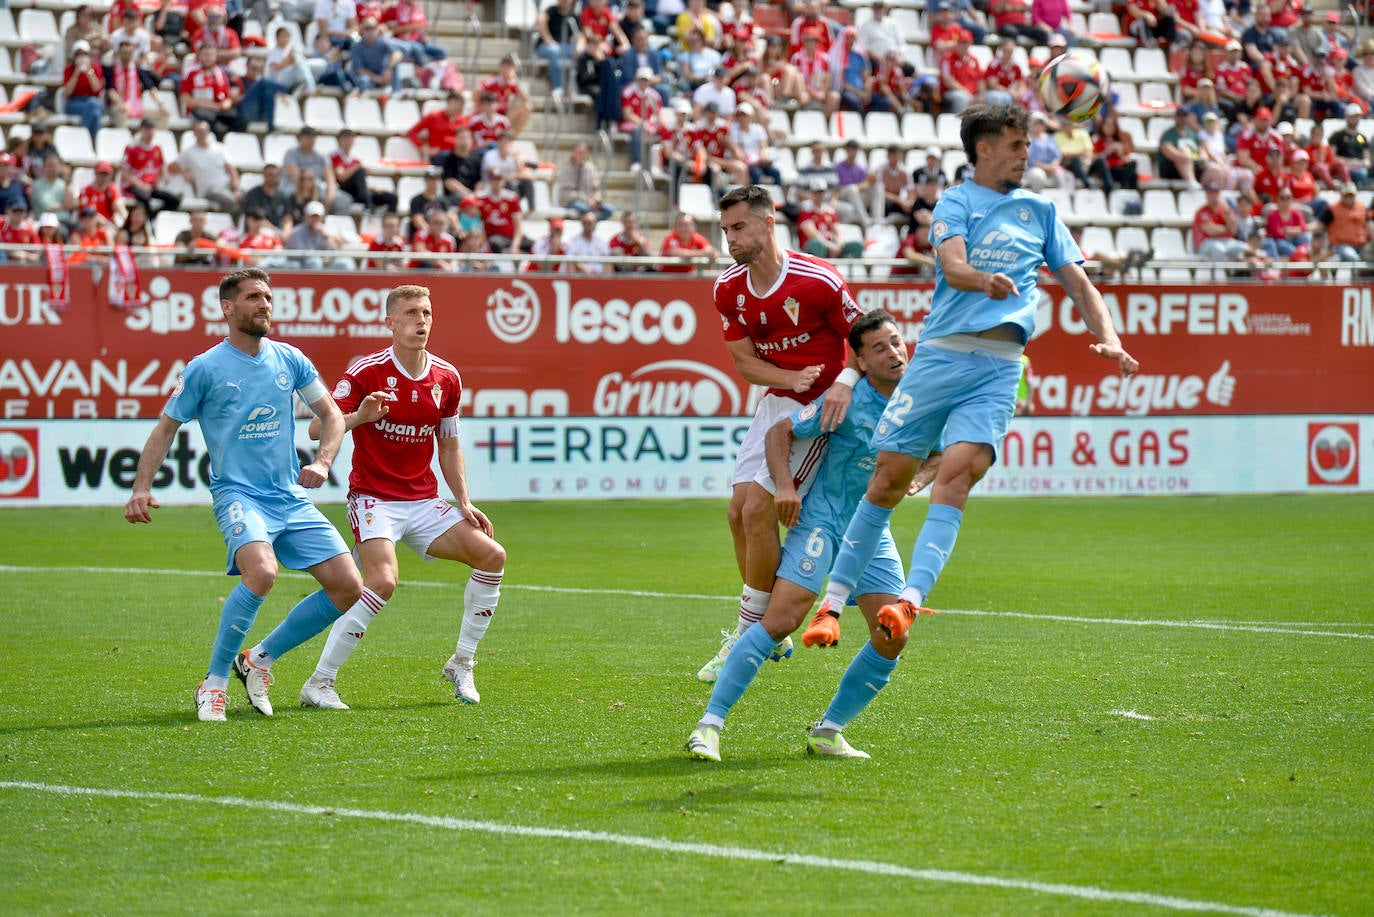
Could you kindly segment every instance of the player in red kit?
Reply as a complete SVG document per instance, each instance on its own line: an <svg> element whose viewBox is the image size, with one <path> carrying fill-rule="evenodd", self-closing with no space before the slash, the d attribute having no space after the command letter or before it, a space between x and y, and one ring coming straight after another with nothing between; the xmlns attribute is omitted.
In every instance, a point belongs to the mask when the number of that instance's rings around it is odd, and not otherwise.
<svg viewBox="0 0 1374 917"><path fill-rule="evenodd" d="M443 677L455 685L455 697L472 705L481 699L471 676L476 649L497 606L506 550L494 539L491 521L471 503L458 433L461 380L456 367L426 351L434 316L427 287L408 285L395 288L387 297L385 322L392 332L393 345L353 363L333 391L355 443L349 485L349 518L365 580L361 599L334 623L315 672L301 690L301 705L332 709L348 709L333 688L337 672L396 589L398 570L395 544L402 541L423 557L456 560L473 568L464 593L462 622L455 652L443 668ZM440 499L437 480L431 468L437 442L439 468L455 502Z"/></svg>
<svg viewBox="0 0 1374 917"><path fill-rule="evenodd" d="M862 314L843 279L827 261L808 255L779 248L774 233L774 206L771 196L758 185L732 189L720 199L721 223L735 265L718 276L712 295L721 318L727 349L745 382L769 387L737 452L728 517L743 586L737 629L725 632L721 651L696 674L699 680L713 682L736 639L761 618L767 608L781 552L777 514L773 502L774 485L765 461L764 435L776 422L825 393L821 429L831 431L844 417L858 373L846 348L847 332ZM791 463L798 492L804 496L824 455L824 437L794 442ZM785 658L791 651L790 637L778 645L773 658Z"/></svg>

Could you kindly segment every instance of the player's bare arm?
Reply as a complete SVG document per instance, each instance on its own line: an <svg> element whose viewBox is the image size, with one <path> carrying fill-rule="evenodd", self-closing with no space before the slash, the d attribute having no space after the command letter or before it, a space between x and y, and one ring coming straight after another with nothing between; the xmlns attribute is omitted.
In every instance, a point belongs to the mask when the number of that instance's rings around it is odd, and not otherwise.
<svg viewBox="0 0 1374 917"><path fill-rule="evenodd" d="M1078 263L1069 263L1054 273L1074 301L1077 310L1091 333L1098 339L1099 343L1090 345L1090 350L1099 357L1117 361L1123 376L1131 376L1139 370L1139 362L1124 350L1105 305L1099 292L1091 282L1083 268Z"/></svg>
<svg viewBox="0 0 1374 917"><path fill-rule="evenodd" d="M862 373L856 354L849 352L845 370L841 372L824 394L820 423L823 432L833 432L843 421L852 398L853 387Z"/></svg>
<svg viewBox="0 0 1374 917"><path fill-rule="evenodd" d="M938 248L937 255L946 280L953 288L965 292L980 292L995 300L1000 300L1018 292L1012 279L1007 274L983 272L970 265L967 260L967 250L964 238L955 236L947 239Z"/></svg>
<svg viewBox="0 0 1374 917"><path fill-rule="evenodd" d="M298 480L302 487L317 488L327 481L330 469L340 447L345 430L344 415L330 394L326 394L309 406L321 422L320 444L314 460L302 468Z"/></svg>
<svg viewBox="0 0 1374 917"><path fill-rule="evenodd" d="M377 421L386 415L390 409L390 402L396 401L396 396L388 392L378 391L370 394L359 403L358 410L344 414L345 432L351 431L357 427ZM319 441L323 422L316 416L309 423L308 434L311 440Z"/></svg>
<svg viewBox="0 0 1374 917"><path fill-rule="evenodd" d="M150 491L153 479L166 457L181 423L166 414L162 414L144 446L140 456L130 498L126 504L124 515L129 523L152 523L150 509L159 508L159 504Z"/></svg>
<svg viewBox="0 0 1374 917"><path fill-rule="evenodd" d="M804 392L812 386L825 367L819 364L806 367L800 370L783 369L757 356L753 340L748 337L726 342L727 349L741 377L751 384L760 385L772 388L789 389L798 393Z"/></svg>
<svg viewBox="0 0 1374 917"><path fill-rule="evenodd" d="M438 439L438 458L441 472L460 510L488 537L494 537L494 529L488 517L472 504L466 483L465 461L458 436Z"/></svg>
<svg viewBox="0 0 1374 917"><path fill-rule="evenodd" d="M774 504L779 522L790 529L797 524L801 506L801 499L794 484L789 460L793 439L793 426L790 418L783 418L767 431L765 438L765 457L770 473L775 484Z"/></svg>

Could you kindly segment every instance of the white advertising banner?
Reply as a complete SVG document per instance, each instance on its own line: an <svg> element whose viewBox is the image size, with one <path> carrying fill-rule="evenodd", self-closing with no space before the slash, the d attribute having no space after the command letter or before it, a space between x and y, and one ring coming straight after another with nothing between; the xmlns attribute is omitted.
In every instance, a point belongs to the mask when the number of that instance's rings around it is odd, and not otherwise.
<svg viewBox="0 0 1374 917"><path fill-rule="evenodd" d="M1374 415L1176 416L1149 418L1016 418L994 468L977 489L985 495L1038 496L1152 495L1374 491L1374 468L1362 470L1362 456L1374 456ZM465 418L460 427L472 495L476 501L557 499L720 498L727 496L735 449L748 426L748 418L715 417L607 418ZM146 420L16 421L0 425L0 506L119 506L125 502L136 471L139 452L154 423ZM162 505L208 504L209 459L196 423L182 427L153 486ZM314 493L320 502L341 502L346 494L352 448L347 437L330 482ZM296 446L306 462L314 452L302 421L297 424Z"/></svg>

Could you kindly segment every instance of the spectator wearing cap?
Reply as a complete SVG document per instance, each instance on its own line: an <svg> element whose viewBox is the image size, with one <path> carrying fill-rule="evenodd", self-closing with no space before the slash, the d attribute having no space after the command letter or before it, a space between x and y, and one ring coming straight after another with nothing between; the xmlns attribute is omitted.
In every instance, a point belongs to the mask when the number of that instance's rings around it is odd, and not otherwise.
<svg viewBox="0 0 1374 917"><path fill-rule="evenodd" d="M54 213L45 213L40 216L36 224L39 245L63 244L65 232L62 223Z"/></svg>
<svg viewBox="0 0 1374 917"><path fill-rule="evenodd" d="M397 204L397 196L392 192L375 189L368 184L369 173L366 166L353 152L357 134L351 129L345 128L337 135L337 146L328 159L338 182L339 188L368 211L372 212L393 210Z"/></svg>
<svg viewBox="0 0 1374 917"><path fill-rule="evenodd" d="M872 15L858 29L858 40L871 56L880 60L891 51L900 55L905 45L905 38L898 20L886 16L887 8L886 0L877 0L871 6Z"/></svg>
<svg viewBox="0 0 1374 917"><path fill-rule="evenodd" d="M555 0L538 13L535 25L536 35L535 54L546 63L546 74L555 96L561 96L565 88L565 70L571 70L575 62L585 54L587 47L587 40L576 11L576 0Z"/></svg>
<svg viewBox="0 0 1374 917"><path fill-rule="evenodd" d="M218 62L218 48L207 42L196 53L196 64L190 67L181 80L180 97L183 112L190 118L210 125L220 141L228 131L242 129L247 125L239 116L228 73Z"/></svg>
<svg viewBox="0 0 1374 917"><path fill-rule="evenodd" d="M1344 162L1352 181L1361 187L1368 187L1370 183L1370 148L1368 138L1364 135L1359 126L1363 111L1359 104L1349 102L1344 110L1344 125L1332 134L1330 142L1336 156Z"/></svg>
<svg viewBox="0 0 1374 917"><path fill-rule="evenodd" d="M221 209L231 213L237 213L242 196L237 169L228 160L220 144L212 142L209 124L201 119L192 123L194 140L168 168L169 173L186 177L190 182L196 196L211 202Z"/></svg>
<svg viewBox="0 0 1374 917"><path fill-rule="evenodd" d="M580 214L578 218L580 232L568 238L566 242L565 251L570 256L577 256L602 258L609 257L610 250L606 242L596 236L596 227L599 221L598 214L592 211L587 211ZM579 274L603 274L606 270L605 263L598 261L570 263L570 273Z"/></svg>
<svg viewBox="0 0 1374 917"><path fill-rule="evenodd" d="M113 244L113 229L101 221L99 215L93 207L79 207L77 225L68 241L83 249L107 251ZM93 266L105 265L108 261L107 254L87 254L86 264Z"/></svg>
<svg viewBox="0 0 1374 917"><path fill-rule="evenodd" d="M828 52L833 41L838 37L841 27L839 23L823 14L823 0L801 0L798 4L799 15L792 19L789 28L789 54L794 56L804 49L806 34L811 33L816 36L818 44L817 53L824 55Z"/></svg>
<svg viewBox="0 0 1374 917"><path fill-rule="evenodd" d="M617 257L634 258L644 258L650 256L649 242L646 236L639 230L637 213L627 209L621 216L622 230L608 241L608 247L611 253ZM615 264L614 271L624 273L634 273L650 271L652 267L646 264Z"/></svg>
<svg viewBox="0 0 1374 917"><path fill-rule="evenodd" d="M354 269L356 263L347 257L329 255L340 251L341 243L340 238L325 226L326 208L320 201L313 201L304 206L304 221L292 229L285 242L286 250L317 252L322 254L301 256L299 266L307 270L318 270L325 269L343 271Z"/></svg>
<svg viewBox="0 0 1374 917"><path fill-rule="evenodd" d="M497 111L498 95L492 92L481 92L478 97L477 109L467 121L467 125L472 132L475 149L485 151L495 146L500 135L504 133L514 133L509 119Z"/></svg>
<svg viewBox="0 0 1374 917"><path fill-rule="evenodd" d="M713 262L718 256L717 251L704 236L697 232L694 218L690 214L678 213L675 217L673 230L665 237L660 250L660 257L678 260L658 265L657 270L662 273L690 273L694 268L691 260L703 257Z"/></svg>
<svg viewBox="0 0 1374 917"><path fill-rule="evenodd" d="M1312 50L1310 59L1303 64L1297 75L1299 94L1295 100L1299 117L1321 119L1339 116L1344 106L1337 83L1334 68L1328 63L1325 45L1321 45Z"/></svg>
<svg viewBox="0 0 1374 917"><path fill-rule="evenodd" d="M984 90L984 70L976 57L968 52L973 38L970 32L960 29L954 48L942 55L939 62L942 109L943 113L959 113L969 106Z"/></svg>
<svg viewBox="0 0 1374 917"><path fill-rule="evenodd" d="M28 218L29 207L25 201L10 201L0 221L0 243L11 245L35 245L39 242L36 227ZM0 262L34 262L40 260L40 253L36 251L13 250L15 251L0 251Z"/></svg>
<svg viewBox="0 0 1374 917"><path fill-rule="evenodd" d="M407 208L410 215L410 234L424 229L427 225L426 212L432 208L447 209L448 199L444 193L442 181L444 173L436 166L430 166L424 172L422 190L411 198Z"/></svg>
<svg viewBox="0 0 1374 917"><path fill-rule="evenodd" d="M483 153L475 149L472 132L468 127L462 127L455 132L452 148L440 157L438 168L441 174L443 191L449 200L457 200L474 192L482 179L482 169Z"/></svg>
<svg viewBox="0 0 1374 917"><path fill-rule="evenodd" d="M690 29L685 40L686 48L677 54L678 73L689 90L693 90L709 80L715 69L721 65L723 58L720 52L708 45L700 29Z"/></svg>
<svg viewBox="0 0 1374 917"><path fill-rule="evenodd" d="M918 199L922 196L921 189L925 188L929 189L930 196L936 199L951 185L949 179L943 168L943 152L938 146L929 146L924 151L922 164L912 171L912 180L918 191Z"/></svg>
<svg viewBox="0 0 1374 917"><path fill-rule="evenodd" d="M1204 117L1210 113L1220 116L1224 113L1221 103L1217 95L1214 81L1208 77L1203 77L1194 89L1194 93L1190 101L1183 106L1190 116L1190 125L1195 129L1200 126Z"/></svg>
<svg viewBox="0 0 1374 917"><path fill-rule="evenodd" d="M568 273L571 269L571 264L564 262L551 262L549 258L567 255L567 240L565 234L565 221L561 218L555 217L548 220L548 234L534 241L530 252L535 257L525 264L524 270L533 272Z"/></svg>
<svg viewBox="0 0 1374 917"><path fill-rule="evenodd" d="M114 180L114 166L107 161L100 161L95 164L93 180L78 193L78 206L89 206L95 208L104 223L112 227L121 224L127 216L127 207L120 189Z"/></svg>
<svg viewBox="0 0 1374 917"><path fill-rule="evenodd" d="M1341 13L1337 10L1328 10L1323 16L1323 33L1327 43L1328 56L1334 55L1338 51L1344 51L1348 56L1354 43L1351 34L1343 27Z"/></svg>
<svg viewBox="0 0 1374 917"><path fill-rule="evenodd" d="M1344 160L1337 156L1325 136L1325 128L1321 122L1314 122L1309 134L1308 141L1303 147L1309 155L1311 169L1316 180L1328 189L1335 190L1352 180Z"/></svg>
<svg viewBox="0 0 1374 917"><path fill-rule="evenodd" d="M1275 260L1305 260L1308 256L1311 244L1311 232L1321 226L1305 210L1294 206L1294 194L1290 188L1282 188L1277 195L1276 207L1269 211L1265 219L1265 238L1261 249Z"/></svg>
<svg viewBox="0 0 1374 917"><path fill-rule="evenodd" d="M1193 250L1202 258L1215 262L1244 260L1246 254L1246 242L1242 239L1239 217L1232 205L1223 199L1220 184L1208 183L1205 187L1205 200L1194 215L1192 224Z"/></svg>
<svg viewBox="0 0 1374 917"><path fill-rule="evenodd" d="M631 168L636 170L641 167L644 155L650 144L658 137L663 104L661 96L653 89L654 71L646 66L639 69L633 81L621 90L621 121L618 129L629 136L629 153Z"/></svg>
<svg viewBox="0 0 1374 917"><path fill-rule="evenodd" d="M74 42L70 59L64 70L61 90L65 96L64 113L79 118L82 124L90 133L93 140L99 130L105 113L103 99L105 92L105 82L102 70L94 60L90 45L85 39Z"/></svg>
<svg viewBox="0 0 1374 917"><path fill-rule="evenodd" d="M485 246L484 225L480 203L476 194L470 194L460 199L457 205L456 231L460 241L463 236L475 233L483 236L483 242Z"/></svg>
<svg viewBox="0 0 1374 917"><path fill-rule="evenodd" d="M1127 33L1136 38L1143 46L1167 48L1174 43L1178 35L1179 28L1174 6L1170 0L1127 0L1126 7Z"/></svg>
<svg viewBox="0 0 1374 917"><path fill-rule="evenodd" d="M1219 115L1214 112L1208 112L1202 116L1198 137L1199 148L1198 169L1205 185L1211 178L1226 187L1236 187L1243 178L1239 169L1233 166L1227 145L1227 140Z"/></svg>
<svg viewBox="0 0 1374 917"><path fill-rule="evenodd" d="M1289 164L1290 172L1288 187L1292 192L1295 204L1307 207L1317 219L1322 219L1328 207L1327 202L1317 196L1317 185L1315 177L1310 168L1310 156L1305 149L1299 148L1294 150Z"/></svg>
<svg viewBox="0 0 1374 917"><path fill-rule="evenodd" d="M1285 31L1277 31L1273 38L1273 49L1266 57L1273 78L1265 85L1272 86L1276 94L1282 88L1281 84L1284 79L1296 79L1303 63L1294 54L1291 40ZM1275 112L1282 115L1281 104L1276 100L1273 105Z"/></svg>
<svg viewBox="0 0 1374 917"><path fill-rule="evenodd" d="M420 151L422 159L438 164L437 160L453 147L455 133L467 124L467 118L463 115L464 99L460 92L450 92L445 99L444 108L433 110L424 115L407 131L406 136Z"/></svg>
<svg viewBox="0 0 1374 917"><path fill-rule="evenodd" d="M246 192L243 199L243 210L260 212L281 233L289 231L293 227L291 195L283 189L281 167L274 163L266 163L261 178L261 184Z"/></svg>
<svg viewBox="0 0 1374 917"><path fill-rule="evenodd" d="M1196 132L1189 123L1189 115L1186 110L1180 109L1174 113L1174 123L1161 135L1156 163L1158 177L1167 180L1182 180L1192 189L1200 186L1196 173L1196 164L1199 154L1199 146Z"/></svg>
<svg viewBox="0 0 1374 917"><path fill-rule="evenodd" d="M1225 58L1214 66L1214 82L1223 113L1228 119L1234 116L1235 104L1244 98L1247 83L1254 78L1253 72L1243 56L1243 47L1237 39L1230 39L1225 46Z"/></svg>
<svg viewBox="0 0 1374 917"><path fill-rule="evenodd" d="M1282 136L1273 125L1273 113L1267 106L1260 106L1254 110L1250 126L1241 131L1236 140L1235 149L1238 167L1254 173L1264 166L1268 150L1272 148L1283 149L1284 143Z"/></svg>
<svg viewBox="0 0 1374 917"><path fill-rule="evenodd" d="M626 0L621 10L619 23L622 30L632 44L634 40L634 35L638 32L643 32L647 36L653 34L656 30L647 13L644 0Z"/></svg>
<svg viewBox="0 0 1374 917"><path fill-rule="evenodd" d="M33 210L40 218L51 215L65 223L70 222L76 205L75 197L61 171L61 162L55 157L45 157L42 162L42 171L39 177L33 181L29 189L29 199Z"/></svg>
<svg viewBox="0 0 1374 917"><path fill-rule="evenodd" d="M380 26L375 18L367 17L360 23L360 36L352 42L349 48L349 73L362 91L386 89L394 96L400 94L401 88L399 65L405 58L403 51L381 32Z"/></svg>
<svg viewBox="0 0 1374 917"><path fill-rule="evenodd" d="M527 90L519 79L518 72L519 59L513 52L500 59L497 73L486 77L480 83L478 89L480 95L490 94L496 96L494 109L496 113L506 118L514 135L519 137L528 121L532 108Z"/></svg>
<svg viewBox="0 0 1374 917"><path fill-rule="evenodd" d="M793 55L790 62L797 70L810 100L808 107L820 106L827 120L838 109L840 100L839 92L834 89L834 76L831 71L829 59L820 47L821 30L814 28L803 29L801 37L802 49Z"/></svg>
<svg viewBox="0 0 1374 917"><path fill-rule="evenodd" d="M737 101L736 92L728 83L729 70L722 64L711 72L711 79L697 87L692 93L693 117L700 118L708 104L714 104L720 116L727 119L733 115L736 109Z"/></svg>
<svg viewBox="0 0 1374 917"><path fill-rule="evenodd" d="M188 228L179 232L175 238L176 253L174 257L174 263L180 265L211 265L216 263L218 255L217 249L218 239L208 228L208 215L204 209L197 207L190 212Z"/></svg>
<svg viewBox="0 0 1374 917"><path fill-rule="evenodd" d="M348 214L354 201L352 196L339 188L337 178L328 158L317 149L318 130L307 124L298 134L298 144L283 155L283 187L288 193L292 193L301 173L307 170L312 171L318 181L320 199L333 214Z"/></svg>
<svg viewBox="0 0 1374 917"><path fill-rule="evenodd" d="M180 196L162 187L167 177L164 155L155 138L155 122L146 118L139 123L138 133L125 148L120 167L123 194L141 202L151 210L176 209L180 206Z"/></svg>
<svg viewBox="0 0 1374 917"><path fill-rule="evenodd" d="M930 59L938 61L947 52L955 48L960 32L965 29L958 20L958 14L954 4L948 0L938 0L931 6L932 12L930 18L930 40L929 45Z"/></svg>
<svg viewBox="0 0 1374 917"><path fill-rule="evenodd" d="M780 187L783 183L781 173L772 161L768 132L755 118L755 111L751 103L741 102L731 120L727 137L731 151L748 168L748 183L761 185L765 179Z"/></svg>
<svg viewBox="0 0 1374 917"><path fill-rule="evenodd" d="M1032 5L1030 0L990 0L988 10L992 18L994 27L999 35L1016 39L1025 39L1035 46L1047 45L1050 35L1050 29L1033 24L1031 11Z"/></svg>
<svg viewBox="0 0 1374 917"><path fill-rule="evenodd" d="M608 219L615 212L604 200L600 175L590 156L590 148L586 142L578 142L571 148L568 160L559 168L556 181L557 204L579 216L583 213L594 210L600 219Z"/></svg>
<svg viewBox="0 0 1374 917"><path fill-rule="evenodd" d="M624 99L623 90L637 83L641 71L645 70L649 71L649 84L665 105L669 99L670 87L664 82L663 59L651 46L649 40L650 33L646 28L629 33L631 45L621 56L618 64L622 83L622 120L623 116Z"/></svg>
<svg viewBox="0 0 1374 917"><path fill-rule="evenodd" d="M1353 182L1347 182L1340 187L1340 199L1331 204L1322 220L1326 227L1329 243L1332 247L1334 256L1339 260L1348 262L1374 261L1374 250L1370 249L1371 231L1371 219L1367 206L1357 199L1358 188Z"/></svg>

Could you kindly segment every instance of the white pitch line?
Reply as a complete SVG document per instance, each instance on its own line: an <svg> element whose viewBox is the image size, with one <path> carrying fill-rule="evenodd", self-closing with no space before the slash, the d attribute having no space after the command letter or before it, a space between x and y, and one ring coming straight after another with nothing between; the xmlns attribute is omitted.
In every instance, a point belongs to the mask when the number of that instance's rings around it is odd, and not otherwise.
<svg viewBox="0 0 1374 917"><path fill-rule="evenodd" d="M24 781L0 781L0 789L26 790L60 795L181 802L304 815L411 824L448 830L477 832L503 836L529 837L616 845L662 852L898 877L947 884L998 888L1102 902L1136 904L1178 911L1208 912L1251 917L1307 917L1300 914L1267 908L1235 905L1149 893L1114 891L1097 887L1034 881L938 869L922 869L875 861L843 859L713 844L681 842L658 838L589 830L552 828L378 810L315 806L271 800L73 786Z"/></svg>
<svg viewBox="0 0 1374 917"><path fill-rule="evenodd" d="M1348 633L1336 631L1295 629L1313 624L1275 622L1268 624L1230 623L1204 620L1116 619L1001 611L939 609L941 614L1013 618L1080 624L1178 628L1374 640L1374 633ZM738 602L738 596L621 589L564 587L502 582L502 591L528 591L574 595L606 595L636 598L658 598L723 602ZM42 566L0 565L0 572L42 573L80 572L107 575L119 574L206 577L224 578L225 574L216 571L82 566ZM459 585L449 582L402 580L399 585L423 588L454 588ZM283 572L278 578L312 579L307 573ZM1366 625L1327 624L1320 626L1337 627Z"/></svg>

